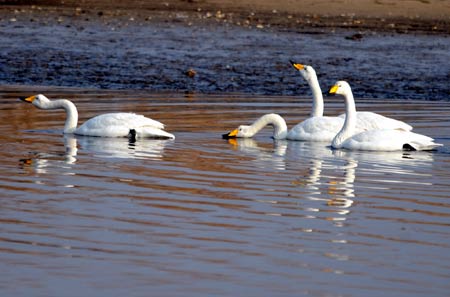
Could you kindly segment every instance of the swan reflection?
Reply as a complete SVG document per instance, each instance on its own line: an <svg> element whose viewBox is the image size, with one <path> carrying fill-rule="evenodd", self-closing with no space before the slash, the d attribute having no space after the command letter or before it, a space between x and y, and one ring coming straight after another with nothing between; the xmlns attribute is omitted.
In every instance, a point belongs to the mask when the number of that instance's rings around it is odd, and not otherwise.
<svg viewBox="0 0 450 297"><path fill-rule="evenodd" d="M133 158L131 159L141 158L159 160L163 158L165 146L173 140L155 140L132 142L124 138L114 138L88 137L69 135L64 135L64 152L34 152L30 158L20 159L20 166L25 169L32 169L34 173L41 174L51 173L54 174L60 172L61 175L76 175L73 169L73 165L78 161L80 150L83 154L89 154L97 158ZM46 183L41 180L40 183Z"/></svg>
<svg viewBox="0 0 450 297"><path fill-rule="evenodd" d="M334 150L324 144L308 142L289 142L286 163L294 162L294 160L308 164L308 170L306 174L295 179L293 184L306 190L305 198L311 201L319 202L319 204L308 205L305 210L312 213L308 217L313 218L319 217L319 212L326 213L326 219L341 227L356 199L357 195L354 185L359 169L364 173L366 179L368 174L371 182L378 181L383 184L396 182L409 183L403 176L407 175L421 176L428 174L422 173L423 168L432 164L433 155L426 152L374 152ZM413 178L411 182L417 183L417 178ZM395 174L402 176L396 179ZM388 173L390 177L388 181L386 177ZM423 182L424 186L430 183Z"/></svg>
<svg viewBox="0 0 450 297"><path fill-rule="evenodd" d="M288 142L284 140L274 140L273 147L268 148L260 146L256 140L249 138L232 138L227 140L230 145L235 149L247 155L255 156L258 167L264 168L269 167L278 170L285 170L286 168L285 158Z"/></svg>
<svg viewBox="0 0 450 297"><path fill-rule="evenodd" d="M160 160L163 158L164 152L166 145L173 142L173 140L154 139L150 140L141 140L134 142L132 142L125 138L88 137L84 137L76 136L76 139L79 143L81 149L85 152L93 153L95 157L110 158L140 158Z"/></svg>

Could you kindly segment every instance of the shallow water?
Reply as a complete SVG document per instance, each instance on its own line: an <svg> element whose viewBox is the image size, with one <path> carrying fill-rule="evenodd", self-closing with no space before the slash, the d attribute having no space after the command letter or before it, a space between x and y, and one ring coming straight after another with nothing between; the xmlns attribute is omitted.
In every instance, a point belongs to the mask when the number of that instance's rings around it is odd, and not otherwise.
<svg viewBox="0 0 450 297"><path fill-rule="evenodd" d="M358 100L359 109L376 111L409 122L417 132L434 137L446 146L435 152L379 153L332 151L324 145L301 142L272 141L269 128L252 140L222 140L220 135L267 112L281 113L291 127L308 114L311 99L294 97L209 96L136 92L107 92L72 89L41 89L51 98L61 97L72 98L78 107L81 122L101 112L120 111L136 111L166 123L167 130L177 135L174 141L148 140L130 143L125 139L111 139L61 136L64 114L59 111L41 111L16 99L36 91L6 87L0 93L1 135L0 162L0 262L2 266L0 290L4 296L230 296L234 295L257 296L446 296L450 288L450 199L450 140L449 105L441 102ZM331 114L342 112L343 104L339 98L327 99L326 111Z"/></svg>

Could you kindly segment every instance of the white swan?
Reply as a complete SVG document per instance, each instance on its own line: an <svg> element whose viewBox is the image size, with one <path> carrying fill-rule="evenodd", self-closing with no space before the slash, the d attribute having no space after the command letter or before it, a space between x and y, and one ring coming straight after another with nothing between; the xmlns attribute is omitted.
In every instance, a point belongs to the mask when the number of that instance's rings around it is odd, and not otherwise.
<svg viewBox="0 0 450 297"><path fill-rule="evenodd" d="M339 81L329 90L330 94L339 94L344 96L346 108L346 117L344 125L337 135L334 138L331 144L333 148L355 150L382 151L415 150L430 150L443 145L434 142L433 138L408 131L394 129L384 129L367 131L355 134L356 116L356 108L352 92L349 84L344 81Z"/></svg>
<svg viewBox="0 0 450 297"><path fill-rule="evenodd" d="M401 121L386 117L373 112L362 111L357 113L356 131L362 132L362 131L378 129L399 129L407 131L411 131L413 128L409 125ZM292 66L299 71L302 76L307 82L313 94L313 104L311 113L311 117L323 117L324 109L324 104L322 92L318 80L317 75L313 67L297 63L291 61ZM303 129L310 134L316 133L316 131L325 129L333 131L330 141L334 138L335 134L340 130L345 120L345 114L342 114L337 117L324 117L327 119L316 119L312 121L322 121L317 127L311 123L308 123L308 127L303 127L299 125L292 129ZM324 122L328 125L324 127ZM297 134L301 135L303 134L297 133Z"/></svg>
<svg viewBox="0 0 450 297"><path fill-rule="evenodd" d="M41 109L65 109L67 116L64 128L64 134L74 134L87 136L106 137L126 137L139 138L141 137L156 138L175 139L174 135L164 131L164 125L159 122L143 116L132 113L113 113L103 114L90 119L77 128L78 114L76 107L71 101L65 99L51 100L41 94L20 99L24 101L28 102Z"/></svg>
<svg viewBox="0 0 450 297"><path fill-rule="evenodd" d="M311 113L311 117L298 124L288 131L285 120L280 116L276 114L267 114L259 118L251 125L242 125L229 133L223 135L224 139L233 137L242 138L251 138L267 125L272 125L274 128L273 138L278 139L283 139L303 141L322 142L331 142L344 124L345 120L345 114L338 117L333 117L323 116L324 106L322 92L314 69L310 66L291 62L294 67L299 71L308 83L313 93L313 105ZM388 128L401 129L407 131L412 130L411 126L403 122L393 119L371 112L358 112L355 132L362 132L368 130Z"/></svg>
<svg viewBox="0 0 450 297"><path fill-rule="evenodd" d="M236 129L226 134L222 135L225 138L250 138L252 137L265 127L269 125L274 127L273 134L273 139L282 139L306 141L321 142L325 141L330 142L342 126L344 122L339 118L317 117L309 118L293 127L289 132L285 120L280 115L272 113L264 115L259 118L251 125L241 125ZM330 129L331 123L333 123L336 127L336 129Z"/></svg>
<svg viewBox="0 0 450 297"><path fill-rule="evenodd" d="M223 134L223 138L250 138L252 137L261 130L268 125L273 126L273 139L286 139L288 133L288 129L285 121L280 115L272 113L264 115L257 119L253 124L249 125L241 125L236 129L226 134Z"/></svg>

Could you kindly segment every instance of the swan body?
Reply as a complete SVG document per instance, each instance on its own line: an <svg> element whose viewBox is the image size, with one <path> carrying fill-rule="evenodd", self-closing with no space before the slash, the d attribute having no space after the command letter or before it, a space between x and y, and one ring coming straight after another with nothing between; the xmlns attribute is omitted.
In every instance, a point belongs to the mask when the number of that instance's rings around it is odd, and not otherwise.
<svg viewBox="0 0 450 297"><path fill-rule="evenodd" d="M407 131L397 129L394 127L391 129L385 129L373 130L357 133L355 133L356 119L356 108L352 92L349 84L344 81L338 81L330 90L330 94L338 94L344 96L346 108L346 115L345 122L342 128L332 141L331 147L338 149L378 151L385 151L414 150L431 150L443 145L435 143L433 139L427 136Z"/></svg>
<svg viewBox="0 0 450 297"><path fill-rule="evenodd" d="M142 115L138 115L133 113L113 113L103 114L90 119L77 128L78 114L76 107L71 101L65 99L51 100L41 94L21 99L24 101L31 103L38 108L43 109L64 109L67 115L64 130L64 134L72 134L88 136L103 137L128 137L130 136L140 138L158 138L175 139L174 135L164 131L164 125L156 120L153 120Z"/></svg>
<svg viewBox="0 0 450 297"><path fill-rule="evenodd" d="M287 135L287 139L292 140L304 141L321 142L330 142L341 128L344 122L344 119L336 117L330 117L318 116L316 117L311 117L296 125L289 131Z"/></svg>
<svg viewBox="0 0 450 297"><path fill-rule="evenodd" d="M381 129L399 129L407 131L411 131L413 128L409 125L401 121L383 116L373 112L362 111L356 113L357 120L355 129L360 132L368 130ZM318 117L323 117L324 109L324 104L322 92L318 81L317 74L312 66L291 62L294 68L296 68L309 85L313 95L313 104L311 112L311 117L316 117L315 121L319 121ZM323 123L319 124L321 129L328 129L333 136L328 140L331 141L339 130L340 130L345 120L345 114L342 114L337 117L329 117L324 121L329 121L329 127L324 127ZM310 134L318 133L315 129L314 125L309 125L309 128L302 128ZM342 122L337 122L336 118L340 118ZM305 130L307 129L313 129L311 130Z"/></svg>

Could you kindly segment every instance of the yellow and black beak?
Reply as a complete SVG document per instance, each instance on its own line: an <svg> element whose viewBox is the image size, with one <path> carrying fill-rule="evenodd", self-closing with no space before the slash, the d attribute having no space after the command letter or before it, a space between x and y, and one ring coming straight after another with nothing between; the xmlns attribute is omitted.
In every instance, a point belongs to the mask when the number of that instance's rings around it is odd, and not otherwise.
<svg viewBox="0 0 450 297"><path fill-rule="evenodd" d="M290 60L291 65L296 69L299 70L303 70L305 67L305 65L293 62L294 61Z"/></svg>
<svg viewBox="0 0 450 297"><path fill-rule="evenodd" d="M329 94L336 94L336 93L338 89L338 85L336 84L332 86L329 91Z"/></svg>
<svg viewBox="0 0 450 297"><path fill-rule="evenodd" d="M236 138L238 133L238 129L236 129L226 134L223 134L222 137L224 139Z"/></svg>
<svg viewBox="0 0 450 297"><path fill-rule="evenodd" d="M37 96L32 96L28 97L23 97L19 98L20 100L30 103L32 103L36 97Z"/></svg>

